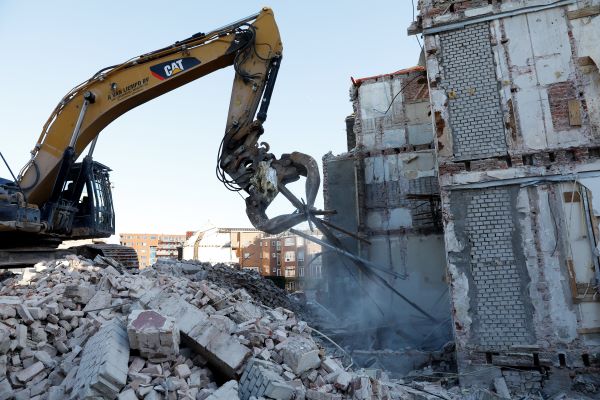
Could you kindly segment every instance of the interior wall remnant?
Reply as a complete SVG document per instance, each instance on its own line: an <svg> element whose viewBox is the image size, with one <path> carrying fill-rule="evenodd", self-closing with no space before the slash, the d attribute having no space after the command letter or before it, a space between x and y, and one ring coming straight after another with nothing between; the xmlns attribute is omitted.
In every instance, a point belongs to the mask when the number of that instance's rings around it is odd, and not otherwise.
<svg viewBox="0 0 600 400"><path fill-rule="evenodd" d="M597 36L600 31L600 18L598 18L598 10L599 6L597 4L596 8L590 7L581 17L572 14L569 18L572 32L575 50L577 57L578 69L581 74L582 83L582 87L586 101L585 106L591 126L593 127L592 131L596 136L600 130L600 75L599 71L600 63L600 48L597 43Z"/></svg>
<svg viewBox="0 0 600 400"><path fill-rule="evenodd" d="M352 157L344 156L334 156L330 152L323 157L323 183L324 205L326 210L335 210L336 214L329 216L329 221L350 232L358 232L357 195L356 162ZM327 282L327 292L321 290L318 296L320 300L326 303L330 310L338 314L342 314L347 311L347 304L340 300L350 291L360 291L358 280L348 273L348 268L352 267L351 262L344 263L340 262L339 254L325 250L322 256L323 269L322 267L323 280ZM356 239L346 234L338 237L347 251L358 255L358 243Z"/></svg>
<svg viewBox="0 0 600 400"><path fill-rule="evenodd" d="M550 396L576 385L577 380L586 380L600 365L600 359L590 356L600 352L600 314L598 229L593 216L590 193L580 182L581 177L600 175L599 88L597 37L600 30L600 0L578 1L521 0L484 1L420 0L418 21L408 31L423 34L435 143L453 322L461 384L466 387L479 386L489 389L497 378L503 377L513 394L524 394L537 389Z"/></svg>
<svg viewBox="0 0 600 400"><path fill-rule="evenodd" d="M414 67L389 74L354 80L350 92L354 111L353 134L348 133L348 138L355 138L355 146L347 153L336 156L328 155L323 160L327 176L324 185L326 209L336 209L337 214L330 217L330 221L358 235L364 240L345 239L355 252L396 276L383 275L390 285L436 317L435 322L425 319L393 292L382 287L356 272L352 264L333 256L324 258L324 270L336 271L336 280L345 282L346 293L337 292L332 302L338 301L339 310L346 309L346 321L353 326L347 332L366 332L362 336L352 335L352 348L372 351L373 342L380 349L395 349L410 347L431 350L440 348L451 339L450 316L447 285L445 281L444 248L439 186L437 177L426 74L423 67Z"/></svg>

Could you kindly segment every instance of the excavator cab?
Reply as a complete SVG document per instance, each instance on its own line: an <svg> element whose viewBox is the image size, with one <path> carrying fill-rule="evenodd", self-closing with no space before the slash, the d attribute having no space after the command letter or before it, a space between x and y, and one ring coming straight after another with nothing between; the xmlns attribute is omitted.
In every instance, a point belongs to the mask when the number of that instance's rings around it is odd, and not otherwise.
<svg viewBox="0 0 600 400"><path fill-rule="evenodd" d="M110 168L98 162L93 161L87 168L87 171L81 171L86 167L83 163L75 164L72 173L73 179L81 174L85 174L85 185L81 193L77 206L77 212L75 213L72 228L72 235L76 237L107 237L115 233L115 219L112 198L111 185L109 177Z"/></svg>
<svg viewBox="0 0 600 400"><path fill-rule="evenodd" d="M98 162L94 161L89 157L85 157L83 162L73 164L63 185L61 193L55 202L46 204L43 209L47 215L51 233L65 234L74 239L108 237L115 233L115 221L110 180L109 176L110 168Z"/></svg>
<svg viewBox="0 0 600 400"><path fill-rule="evenodd" d="M32 265L42 259L52 260L70 254L76 254L92 259L99 255L117 260L115 267L139 268L137 255L134 249L126 246L97 242L80 245L64 249L54 250L64 239L93 239L111 236L115 231L115 220L109 176L110 168L86 156L82 162L72 164L63 184L59 186L58 195L54 202L46 202L40 210L37 206L28 203L19 186L12 181L0 178L0 268L15 267ZM45 228L43 237L36 233ZM21 248L27 244L32 248ZM106 262L113 265L109 258ZM15 233L14 226L19 228Z"/></svg>

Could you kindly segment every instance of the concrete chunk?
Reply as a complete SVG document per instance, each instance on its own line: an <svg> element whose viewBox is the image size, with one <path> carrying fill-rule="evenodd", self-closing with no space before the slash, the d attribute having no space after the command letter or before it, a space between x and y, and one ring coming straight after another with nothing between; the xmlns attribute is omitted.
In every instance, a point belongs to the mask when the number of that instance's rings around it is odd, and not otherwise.
<svg viewBox="0 0 600 400"><path fill-rule="evenodd" d="M144 369L145 361L145 360L139 357L134 357L129 367L129 371L132 372L140 372L143 367Z"/></svg>
<svg viewBox="0 0 600 400"><path fill-rule="evenodd" d="M24 323L29 325L30 324L34 322L34 319L29 311L27 307L26 307L21 304L17 304L16 307L16 311L19 316L23 321Z"/></svg>
<svg viewBox="0 0 600 400"><path fill-rule="evenodd" d="M43 363L39 362L39 361L22 370L16 373L15 374L16 378L20 381L24 383L30 381L33 377L45 369Z"/></svg>
<svg viewBox="0 0 600 400"><path fill-rule="evenodd" d="M321 363L319 356L319 352L314 343L305 338L300 336L296 337L292 337L287 339L282 349L282 353L284 361L293 371L295 374L299 375L306 371L319 367Z"/></svg>
<svg viewBox="0 0 600 400"><path fill-rule="evenodd" d="M178 329L173 318L166 317L154 310L135 310L130 315L128 321L127 332L131 348L135 349L139 349L142 356L152 360L161 361L172 360L176 358L179 352L179 344L180 338Z"/></svg>
<svg viewBox="0 0 600 400"><path fill-rule="evenodd" d="M120 393L118 397L118 400L138 400L134 390L130 388Z"/></svg>
<svg viewBox="0 0 600 400"><path fill-rule="evenodd" d="M335 380L334 386L339 389L345 391L348 387L350 383L352 380L352 375L349 373L345 371L340 371Z"/></svg>
<svg viewBox="0 0 600 400"><path fill-rule="evenodd" d="M11 345L10 332L8 328L2 324L0 324L0 354L6 354L8 351Z"/></svg>
<svg viewBox="0 0 600 400"><path fill-rule="evenodd" d="M504 399L511 399L510 391L509 390L506 382L504 378L502 377L497 377L499 378L494 378L494 387L498 396L499 396Z"/></svg>
<svg viewBox="0 0 600 400"><path fill-rule="evenodd" d="M45 320L47 316L47 312L39 307L29 307L27 308L32 317L36 320Z"/></svg>
<svg viewBox="0 0 600 400"><path fill-rule="evenodd" d="M38 351L34 352L34 358L39 361L43 363L45 367L49 368L53 368L56 366L56 362L47 352L43 351Z"/></svg>
<svg viewBox="0 0 600 400"><path fill-rule="evenodd" d="M0 296L0 305L19 305L23 303L23 300L18 296Z"/></svg>
<svg viewBox="0 0 600 400"><path fill-rule="evenodd" d="M68 285L65 289L64 295L69 298L71 298L77 302L77 303L86 304L92 299L96 292L92 286L88 285Z"/></svg>
<svg viewBox="0 0 600 400"><path fill-rule="evenodd" d="M16 317L17 314L15 308L12 306L0 305L0 319L5 320L11 318Z"/></svg>
<svg viewBox="0 0 600 400"><path fill-rule="evenodd" d="M86 305L82 311L84 312L88 312L92 310L96 310L107 307L111 305L112 296L108 292L104 291L97 291L92 298L88 301Z"/></svg>
<svg viewBox="0 0 600 400"><path fill-rule="evenodd" d="M61 400L65 398L64 388L61 386L53 386L48 389L48 400Z"/></svg>
<svg viewBox="0 0 600 400"><path fill-rule="evenodd" d="M12 387L8 380L6 379L1 379L0 382L0 400L6 400L12 397L13 391Z"/></svg>
<svg viewBox="0 0 600 400"><path fill-rule="evenodd" d="M203 323L199 324L185 337L192 348L206 358L211 365L219 370L219 372L230 378L235 378L239 375L239 371L244 361L251 353L250 349L240 343L236 337L232 336L216 327L210 320Z"/></svg>
<svg viewBox="0 0 600 400"><path fill-rule="evenodd" d="M334 359L330 357L326 357L322 362L321 366L326 372L331 373L337 371L341 369L341 367Z"/></svg>
<svg viewBox="0 0 600 400"><path fill-rule="evenodd" d="M145 293L139 300L150 309L153 309L164 315L175 319L178 328L181 333L188 334L195 326L208 318L207 314L196 307L187 302L178 295L158 292L154 289Z"/></svg>
<svg viewBox="0 0 600 400"><path fill-rule="evenodd" d="M206 400L226 400L239 399L238 392L238 382L234 380L230 380L223 385L216 391L206 398Z"/></svg>

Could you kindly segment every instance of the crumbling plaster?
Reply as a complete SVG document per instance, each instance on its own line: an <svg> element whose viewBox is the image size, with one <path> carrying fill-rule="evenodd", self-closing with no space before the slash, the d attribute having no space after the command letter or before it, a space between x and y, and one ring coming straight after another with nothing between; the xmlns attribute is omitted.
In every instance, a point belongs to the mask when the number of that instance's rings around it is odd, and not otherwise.
<svg viewBox="0 0 600 400"><path fill-rule="evenodd" d="M431 129L428 102L426 98L420 98L412 99L404 94L403 86L418 86L419 74L400 79L389 77L368 80L356 88L353 97L362 99L354 105L357 121L354 130L357 135L357 147L374 151L392 148L401 148L408 145L423 145L431 142Z"/></svg>
<svg viewBox="0 0 600 400"><path fill-rule="evenodd" d="M591 16L572 20L571 22L573 37L576 47L576 51L580 58L589 57L594 63L588 63L585 59L585 65L580 65L580 69L583 86L584 95L587 101L588 115L596 135L600 135L600 103L600 75L599 71L600 63L600 46L598 46L598 37L600 30L600 16ZM600 5L600 0L594 2Z"/></svg>
<svg viewBox="0 0 600 400"><path fill-rule="evenodd" d="M457 174L448 174L440 175L440 184L442 187L455 186L474 184L485 182L495 182L500 185L506 180L523 178L548 177L553 177L559 175L571 176L573 180L578 175L582 176L586 175L590 177L595 176L600 176L600 161L593 161L591 162L574 163L545 166L526 166L487 170L475 171L463 171Z"/></svg>
<svg viewBox="0 0 600 400"><path fill-rule="evenodd" d="M458 252L447 252L448 261L467 276L469 283L470 317L472 321L469 334L463 339L471 346L478 345L480 351L489 351L505 349L510 345L521 344L532 344L535 340L531 320L526 317L530 312L531 305L526 291L529 281L523 261L524 255L521 232L512 225L519 219L515 207L519 188L512 186L507 188L461 191L454 191L450 193L448 206L454 218L454 234L459 241L464 244Z"/></svg>
<svg viewBox="0 0 600 400"><path fill-rule="evenodd" d="M600 144L597 135L597 95L598 77L594 81L593 73L586 79L578 68L579 55L597 51L592 44L597 36L596 21L597 17L569 20L566 15L568 9L560 7L493 20L489 23L490 35L506 133L507 153L512 155L529 153L545 149L557 149ZM475 82L469 92L454 92L452 87L445 87L444 64L444 50L440 39L445 33L425 35L425 44L431 99L437 138L436 145L441 162L452 160L455 152L453 148L453 122L448 110L451 103L461 96L471 96L477 91L479 83ZM566 105L569 100L578 101L582 124L570 126L568 121L557 124L558 118L566 118ZM468 10L470 15L475 14L482 15L526 6L521 2L505 2L501 4ZM422 23L425 28L441 22L435 18L425 16ZM449 13L443 16L449 21L464 18L460 13ZM421 3L421 10L428 10L432 3L425 1ZM527 2L527 7L549 2ZM582 79L593 81L591 85L583 85ZM469 45L465 44L465 54L470 54ZM551 95L560 96L553 100ZM565 88L555 86L562 84Z"/></svg>
<svg viewBox="0 0 600 400"><path fill-rule="evenodd" d="M557 235L557 217L560 211L556 200L551 199L551 195L554 191L552 185L543 185L520 189L518 198L517 207L519 214L519 228L523 233L523 245L526 257L526 264L530 280L529 293L535 311L533 315L539 344L543 347L549 347L554 342L571 343L577 338L577 316L572 303L569 298L568 278L564 267L563 246Z"/></svg>

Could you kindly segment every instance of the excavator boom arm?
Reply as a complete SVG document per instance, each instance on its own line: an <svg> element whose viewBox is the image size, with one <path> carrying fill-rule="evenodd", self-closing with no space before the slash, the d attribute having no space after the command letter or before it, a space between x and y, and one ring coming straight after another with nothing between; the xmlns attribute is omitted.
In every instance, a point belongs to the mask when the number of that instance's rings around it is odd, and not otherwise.
<svg viewBox="0 0 600 400"><path fill-rule="evenodd" d="M45 125L27 163L19 175L19 185L28 202L38 205L42 209L56 202L64 188L65 178L74 162L89 145L91 155L100 132L111 122L134 107L222 68L233 65L235 74L228 116L217 168L220 179L233 190L243 190L248 193L247 212L252 223L257 227L271 233L280 232L306 219L304 212L312 208L319 184L318 169L315 176L316 162L308 156L298 153L284 155L278 160L269 151L268 145L258 144L282 54L282 44L272 10L264 7L259 13L208 33L196 35L167 47L134 58L121 64L102 70L70 91L57 106ZM298 179L300 175L308 176L306 210L270 219L266 218L265 210L284 184Z"/></svg>

